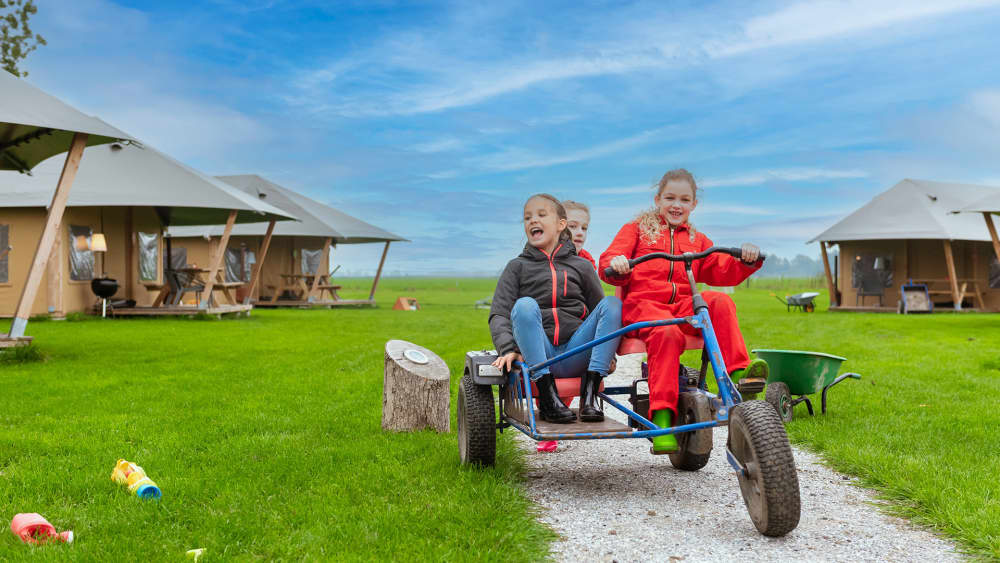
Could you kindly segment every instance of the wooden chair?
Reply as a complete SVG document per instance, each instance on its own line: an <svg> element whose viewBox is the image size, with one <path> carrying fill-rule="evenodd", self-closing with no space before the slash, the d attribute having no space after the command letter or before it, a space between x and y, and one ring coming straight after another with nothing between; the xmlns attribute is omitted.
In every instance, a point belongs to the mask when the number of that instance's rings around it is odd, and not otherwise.
<svg viewBox="0 0 1000 563"><path fill-rule="evenodd" d="M880 276L876 275L864 275L857 290L856 299L856 306L859 304L864 305L864 298L868 296L873 296L878 297L879 303L879 307L883 307L883 299L885 288L884 284Z"/></svg>
<svg viewBox="0 0 1000 563"><path fill-rule="evenodd" d="M200 303L201 297L201 293L205 288L204 284L194 282L194 276L184 272L179 272L175 270L165 270L164 275L170 285L173 298L171 304L176 306L181 304L184 293L192 292L196 292L196 298Z"/></svg>

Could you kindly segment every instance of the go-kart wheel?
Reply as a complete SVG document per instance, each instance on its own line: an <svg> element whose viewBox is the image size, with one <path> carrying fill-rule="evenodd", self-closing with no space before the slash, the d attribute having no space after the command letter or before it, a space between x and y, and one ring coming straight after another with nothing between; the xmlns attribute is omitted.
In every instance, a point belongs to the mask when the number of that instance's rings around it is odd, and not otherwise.
<svg viewBox="0 0 1000 563"><path fill-rule="evenodd" d="M800 496L795 464L785 429L774 408L763 401L747 401L736 406L732 411L728 441L728 447L744 469L738 476L741 492L751 518L755 526L764 536L778 537L785 535L796 527L800 518Z"/></svg>
<svg viewBox="0 0 1000 563"><path fill-rule="evenodd" d="M765 393L766 402L772 405L778 414L782 421L786 423L792 421L793 417L793 411L792 398L788 386L782 382L768 383Z"/></svg>
<svg viewBox="0 0 1000 563"><path fill-rule="evenodd" d="M696 471L704 467L708 462L713 444L712 427L708 427L697 431L681 433L676 435L679 448L677 452L668 455L673 466L679 469L689 471ZM712 419L710 404L706 396L699 392L685 392L680 394L678 402L678 418L676 426L708 421Z"/></svg>
<svg viewBox="0 0 1000 563"><path fill-rule="evenodd" d="M495 462L496 440L496 419L492 386L475 384L470 375L465 374L460 381L458 396L457 430L460 459L462 464L474 464L491 467Z"/></svg>

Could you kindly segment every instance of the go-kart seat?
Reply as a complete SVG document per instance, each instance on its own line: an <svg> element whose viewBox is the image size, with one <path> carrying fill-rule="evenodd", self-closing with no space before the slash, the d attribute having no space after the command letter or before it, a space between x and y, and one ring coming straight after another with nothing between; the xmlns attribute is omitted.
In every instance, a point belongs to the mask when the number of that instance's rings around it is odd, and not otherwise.
<svg viewBox="0 0 1000 563"><path fill-rule="evenodd" d="M618 355L624 355L640 353L646 353L646 347L644 342L633 333L629 333L621 338L617 352ZM685 333L685 350L701 350L704 346L703 338L699 335L690 335ZM616 287L615 295L624 301L625 297L625 292L624 287Z"/></svg>

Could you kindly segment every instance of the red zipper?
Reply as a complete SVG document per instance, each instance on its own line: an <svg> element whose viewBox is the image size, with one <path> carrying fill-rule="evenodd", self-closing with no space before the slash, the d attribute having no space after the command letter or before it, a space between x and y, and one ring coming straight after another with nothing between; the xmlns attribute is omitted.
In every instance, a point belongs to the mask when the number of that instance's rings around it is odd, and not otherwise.
<svg viewBox="0 0 1000 563"><path fill-rule="evenodd" d="M542 251L548 259L552 278L552 305L554 321L554 333L553 342L557 347L559 344L559 325L557 301L558 291L558 276L553 261L552 256L558 252L562 245L561 243L556 248L551 255Z"/></svg>
<svg viewBox="0 0 1000 563"><path fill-rule="evenodd" d="M563 296L566 297L567 295L568 279L566 270L564 270L564 283Z"/></svg>
<svg viewBox="0 0 1000 563"><path fill-rule="evenodd" d="M668 300L668 304L673 303L674 297L675 299L677 289L676 285L673 281L672 277L674 269L674 262L670 261L669 271L668 278L670 281L672 287L672 291L670 299ZM670 254L674 254L674 228L670 227L669 231L670 241Z"/></svg>

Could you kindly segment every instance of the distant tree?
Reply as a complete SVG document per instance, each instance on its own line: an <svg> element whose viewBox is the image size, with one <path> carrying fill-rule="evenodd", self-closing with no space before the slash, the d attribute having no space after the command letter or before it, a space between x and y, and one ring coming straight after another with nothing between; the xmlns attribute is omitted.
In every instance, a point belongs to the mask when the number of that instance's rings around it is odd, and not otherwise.
<svg viewBox="0 0 1000 563"><path fill-rule="evenodd" d="M28 72L18 69L18 62L24 59L40 45L46 45L45 39L39 34L33 34L29 25L29 17L38 12L34 0L0 0L0 67L16 76L27 76Z"/></svg>

